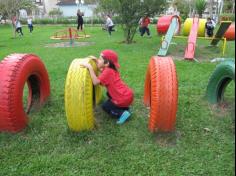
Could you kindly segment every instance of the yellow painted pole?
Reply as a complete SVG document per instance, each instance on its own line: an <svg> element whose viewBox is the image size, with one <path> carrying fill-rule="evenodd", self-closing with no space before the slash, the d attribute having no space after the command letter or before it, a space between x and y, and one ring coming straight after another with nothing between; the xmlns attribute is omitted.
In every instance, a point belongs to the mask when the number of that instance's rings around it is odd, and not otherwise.
<svg viewBox="0 0 236 176"><path fill-rule="evenodd" d="M162 43L164 40L165 36L162 36Z"/></svg>
<svg viewBox="0 0 236 176"><path fill-rule="evenodd" d="M225 53L225 52L227 44L227 39L226 38L222 39L224 40L223 49L222 53L224 57Z"/></svg>
<svg viewBox="0 0 236 176"><path fill-rule="evenodd" d="M218 38L203 37L197 37L197 39L211 40L216 39ZM185 36L174 36L174 38L178 38L183 39L189 38ZM223 40L222 38L221 40Z"/></svg>

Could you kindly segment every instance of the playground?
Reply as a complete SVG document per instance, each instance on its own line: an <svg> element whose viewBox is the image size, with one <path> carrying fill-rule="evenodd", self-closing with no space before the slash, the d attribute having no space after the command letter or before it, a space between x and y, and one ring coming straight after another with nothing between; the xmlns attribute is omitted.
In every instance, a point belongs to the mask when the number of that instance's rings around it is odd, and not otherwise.
<svg viewBox="0 0 236 176"><path fill-rule="evenodd" d="M210 62L216 58L235 58L235 41L228 41L224 56L222 54L222 41L218 47L209 47L211 41L201 39L197 40L194 61L184 61L184 54L189 38L174 38L169 47L168 54L173 58L176 69L178 84L178 105L175 130L167 133L151 133L148 128L150 108L145 106L143 102L146 76L147 70L151 57L157 54L163 43L163 37L157 34L155 25L150 26L152 38L136 36L132 45L122 43L123 31L118 25L117 30L110 38L106 32L102 31L100 26L86 28L86 33L91 36L74 41L76 45L54 47L61 41L49 39L56 31L66 29L68 26L37 26L33 34L22 37L12 38L11 27L3 26L0 30L0 61L10 54L17 53L31 53L40 57L48 72L51 90L51 95L42 109L30 111L29 122L27 127L17 134L5 133L0 133L0 175L105 175L110 172L110 175L201 175L234 175L235 135L235 85L233 80L225 91L224 102L219 105L211 105L206 98L206 92L210 77L220 62ZM98 106L94 109L95 123L94 129L77 133L68 128L65 104L65 87L68 70L73 60L77 58L86 58L92 55L98 57L101 51L109 47L119 53L120 72L124 81L134 90L135 100L132 106L132 116L126 124L119 126ZM25 108L27 106L27 90L25 87L23 99ZM104 98L106 92L103 90Z"/></svg>

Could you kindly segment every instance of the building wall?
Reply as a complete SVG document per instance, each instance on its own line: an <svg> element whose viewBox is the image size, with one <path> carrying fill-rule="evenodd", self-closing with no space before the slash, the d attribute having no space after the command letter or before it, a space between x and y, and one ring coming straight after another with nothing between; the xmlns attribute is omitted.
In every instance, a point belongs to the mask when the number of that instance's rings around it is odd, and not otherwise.
<svg viewBox="0 0 236 176"><path fill-rule="evenodd" d="M66 17L76 16L78 8L83 12L84 12L84 17L92 17L93 15L93 9L97 6L93 5L86 5L85 7L85 5L78 7L74 5L66 5L64 6L59 6L59 9L63 12L63 16Z"/></svg>
<svg viewBox="0 0 236 176"><path fill-rule="evenodd" d="M58 3L58 0L44 0L44 5L46 14L47 14L52 10L55 8L59 8L58 7L56 4Z"/></svg>

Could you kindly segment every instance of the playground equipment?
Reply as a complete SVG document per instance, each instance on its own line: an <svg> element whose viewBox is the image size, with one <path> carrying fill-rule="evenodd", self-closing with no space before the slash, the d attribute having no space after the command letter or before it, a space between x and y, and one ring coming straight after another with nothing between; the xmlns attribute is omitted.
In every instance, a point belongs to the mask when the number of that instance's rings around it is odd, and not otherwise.
<svg viewBox="0 0 236 176"><path fill-rule="evenodd" d="M216 46L223 37L228 29L232 23L232 21L222 21L218 30L214 36L212 41L211 44L212 46Z"/></svg>
<svg viewBox="0 0 236 176"><path fill-rule="evenodd" d="M40 58L35 55L29 54L12 54L0 62L0 131L16 132L20 131L26 127L28 123L28 115L32 108L40 108L46 101L50 95L50 84L48 74L45 67ZM26 110L24 110L23 99L23 93L24 87L27 82L29 93L28 98L28 102Z"/></svg>
<svg viewBox="0 0 236 176"><path fill-rule="evenodd" d="M178 84L175 65L171 57L161 57L155 56L151 58L148 68L146 76L144 96L144 104L150 108L149 130L152 132L162 131L167 132L173 131L175 129L176 117L178 101Z"/></svg>
<svg viewBox="0 0 236 176"><path fill-rule="evenodd" d="M76 132L93 129L95 124L93 109L93 106L101 101L102 95L102 90L101 86L93 86L93 85L89 71L85 68L83 68L79 65L83 62L90 63L98 76L98 70L94 58L90 56L85 59L75 59L71 64L67 76L65 87L65 107L68 125L70 129Z"/></svg>
<svg viewBox="0 0 236 176"><path fill-rule="evenodd" d="M227 39L223 37L231 22L221 22L220 28L219 28L214 37L214 38L205 37L205 28L206 19L190 18L189 18L184 22L183 34L188 36L188 44L185 51L185 59L190 60L194 60L196 44L198 39L211 40L211 44L212 46L216 46L221 40L223 41L222 50L222 54L224 57L227 43ZM172 21L169 26L169 28L166 34L166 36L162 37L162 43L158 53L159 56L166 56L168 52L168 51L172 38L177 38L186 39L187 37L185 36L176 36L174 32L177 29L179 29L175 19L178 17L174 16L165 16L167 17L162 17L160 23L157 27L157 30L161 32L159 33L163 33L167 30L164 30L169 22L165 23L161 22L165 19L172 19ZM232 25L232 29L230 31L231 33L235 32L233 27ZM161 23L165 24L163 28L160 24L162 24ZM234 34L230 34L231 36Z"/></svg>
<svg viewBox="0 0 236 176"><path fill-rule="evenodd" d="M193 19L195 18L187 18L185 22L184 21L183 31L183 35L185 36L189 36L190 32L192 31L192 27L194 23L195 22L197 21ZM207 21L206 19L199 19L198 22L199 26L198 24L197 34L198 32L198 37L205 37L205 25Z"/></svg>
<svg viewBox="0 0 236 176"><path fill-rule="evenodd" d="M90 36L91 35L86 35L85 31L83 35L79 35L78 31L77 29L69 28L67 29L58 31L55 33L54 34L51 38L51 39L56 40L71 40L69 41L74 42L72 41L76 39L89 38Z"/></svg>
<svg viewBox="0 0 236 176"><path fill-rule="evenodd" d="M235 40L235 24L231 24L227 31L226 32L224 36L228 41L231 41Z"/></svg>
<svg viewBox="0 0 236 176"><path fill-rule="evenodd" d="M208 101L212 104L217 104L222 102L223 100L225 90L228 85L231 81L235 81L235 62L232 60L228 60L230 61L225 61L221 63L217 66L210 79L208 85L206 94L207 96Z"/></svg>
<svg viewBox="0 0 236 176"><path fill-rule="evenodd" d="M198 33L199 23L200 20L198 18L194 18L193 20L193 24L191 30L188 41L188 43L187 47L185 51L185 54L184 58L188 60L192 60L194 59L196 46Z"/></svg>
<svg viewBox="0 0 236 176"><path fill-rule="evenodd" d="M180 33L181 27L181 20L179 16L175 15L169 15L161 17L158 19L157 26L157 30L158 34L162 35L167 33L167 30L168 32L170 26L173 22L174 19L175 23L174 21L175 24L175 28L174 31L173 31L175 35L179 33Z"/></svg>
<svg viewBox="0 0 236 176"><path fill-rule="evenodd" d="M160 35L160 33L162 34L167 31L167 33L163 40L162 41L161 47L158 53L158 56L166 56L172 39L175 34L177 34L176 32L180 33L179 32L180 30L180 26L181 22L179 17L177 16L163 16L159 21L157 26L157 30L158 30ZM167 28L168 30L168 31L166 30Z"/></svg>

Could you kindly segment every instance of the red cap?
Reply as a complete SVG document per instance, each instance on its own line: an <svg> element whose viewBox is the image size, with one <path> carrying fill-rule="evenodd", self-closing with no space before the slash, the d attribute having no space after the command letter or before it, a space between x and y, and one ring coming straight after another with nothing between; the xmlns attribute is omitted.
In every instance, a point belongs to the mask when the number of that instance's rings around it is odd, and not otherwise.
<svg viewBox="0 0 236 176"><path fill-rule="evenodd" d="M118 57L117 53L112 50L105 50L101 52L101 56L106 59L112 61L117 69L121 68L120 67L119 63L118 62Z"/></svg>

